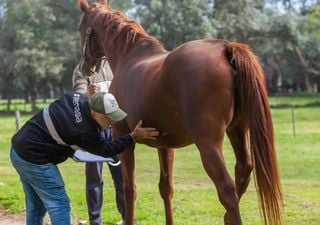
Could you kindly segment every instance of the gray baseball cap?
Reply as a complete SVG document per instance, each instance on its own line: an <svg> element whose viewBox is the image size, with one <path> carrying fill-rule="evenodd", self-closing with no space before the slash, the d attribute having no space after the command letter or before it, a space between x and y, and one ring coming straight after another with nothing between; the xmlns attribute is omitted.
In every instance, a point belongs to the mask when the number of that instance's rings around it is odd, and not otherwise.
<svg viewBox="0 0 320 225"><path fill-rule="evenodd" d="M115 98L112 94L105 92L99 92L89 98L89 105L92 110L102 114L106 115L106 117L113 121L120 121L127 117L127 113L120 109L118 104Z"/></svg>

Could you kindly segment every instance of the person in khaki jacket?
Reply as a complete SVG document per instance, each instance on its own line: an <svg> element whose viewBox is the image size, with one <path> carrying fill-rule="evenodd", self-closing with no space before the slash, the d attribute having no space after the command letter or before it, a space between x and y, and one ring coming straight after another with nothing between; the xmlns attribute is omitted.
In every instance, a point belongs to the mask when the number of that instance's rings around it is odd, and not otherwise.
<svg viewBox="0 0 320 225"><path fill-rule="evenodd" d="M86 196L87 206L90 223L90 225L100 225L102 220L101 217L101 212L103 200L103 175L102 177L103 162L87 162L85 167L86 177ZM89 76L82 74L79 70L78 65L74 70L72 81L73 81L73 89L78 92L89 95L89 96L98 91L103 91L108 92L109 87L111 83L113 76L112 72L107 61L106 61L97 75ZM125 209L123 191L123 185L121 167L121 163L115 155L116 163L108 163L109 168L114 184L116 196L116 200L117 208L123 220L125 217ZM112 132L111 127L104 130L104 134L106 139L112 140ZM119 221L118 224L121 225L123 221Z"/></svg>

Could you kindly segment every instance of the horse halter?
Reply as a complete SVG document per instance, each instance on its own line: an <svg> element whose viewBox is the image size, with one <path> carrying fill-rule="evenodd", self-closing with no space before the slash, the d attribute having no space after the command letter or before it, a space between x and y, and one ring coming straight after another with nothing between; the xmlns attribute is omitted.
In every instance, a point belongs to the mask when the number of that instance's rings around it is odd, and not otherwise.
<svg viewBox="0 0 320 225"><path fill-rule="evenodd" d="M86 34L84 45L82 49L80 62L79 63L79 71L85 76L90 76L97 75L102 67L104 66L105 62L106 56L104 56L97 58L92 59L96 62L94 66L91 68L86 61L86 53L90 51L89 45L89 41L90 35L92 32L92 28L90 25L87 29ZM91 56L92 56L92 54L88 54Z"/></svg>

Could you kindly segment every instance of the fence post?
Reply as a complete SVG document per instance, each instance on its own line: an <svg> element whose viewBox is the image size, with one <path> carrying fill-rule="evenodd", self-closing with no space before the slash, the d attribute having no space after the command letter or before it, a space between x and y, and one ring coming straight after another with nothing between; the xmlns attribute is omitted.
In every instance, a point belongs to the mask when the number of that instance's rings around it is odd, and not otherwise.
<svg viewBox="0 0 320 225"><path fill-rule="evenodd" d="M293 136L294 138L296 136L295 125L295 117L294 110L294 106L292 106L291 109L291 114L292 122Z"/></svg>
<svg viewBox="0 0 320 225"><path fill-rule="evenodd" d="M20 112L21 111L17 110L15 112L16 130L17 132L20 128Z"/></svg>

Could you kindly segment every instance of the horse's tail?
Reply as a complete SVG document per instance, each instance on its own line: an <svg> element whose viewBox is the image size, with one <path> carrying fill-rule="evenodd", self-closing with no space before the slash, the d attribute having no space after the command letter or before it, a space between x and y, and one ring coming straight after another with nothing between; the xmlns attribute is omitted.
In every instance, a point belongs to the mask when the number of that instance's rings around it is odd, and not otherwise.
<svg viewBox="0 0 320 225"><path fill-rule="evenodd" d="M232 66L235 71L235 118L231 125L241 124L248 132L247 138L250 145L251 153L255 167L255 182L258 190L263 217L266 225L279 225L282 223L281 214L283 204L281 186L278 172L276 155L274 143L274 134L271 114L269 106L263 71L256 57L252 52L247 45L233 42L228 42L226 48L228 57Z"/></svg>

